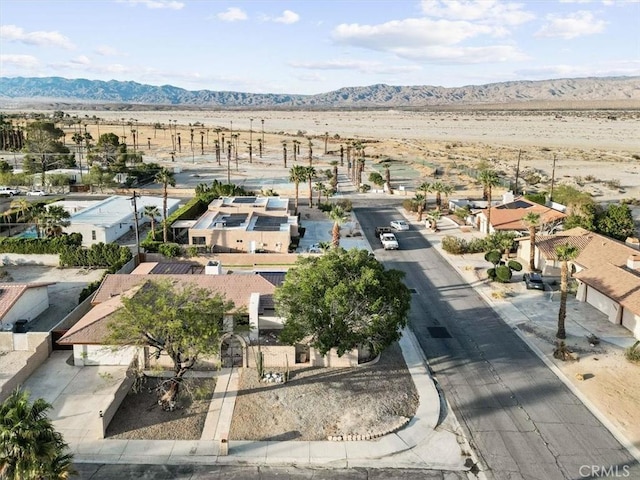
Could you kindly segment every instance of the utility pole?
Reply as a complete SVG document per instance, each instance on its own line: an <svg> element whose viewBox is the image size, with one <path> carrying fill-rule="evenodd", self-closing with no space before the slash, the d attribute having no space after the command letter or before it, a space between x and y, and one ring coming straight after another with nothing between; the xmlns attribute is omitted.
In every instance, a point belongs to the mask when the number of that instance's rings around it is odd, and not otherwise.
<svg viewBox="0 0 640 480"><path fill-rule="evenodd" d="M250 131L249 150L249 158L251 164L252 162L252 128L253 118L250 118Z"/></svg>
<svg viewBox="0 0 640 480"><path fill-rule="evenodd" d="M138 261L139 261L140 253L139 230L138 221L137 204L136 199L141 197L134 189L132 198L128 199L132 202L132 204L134 211L134 224L135 228L136 246L136 252Z"/></svg>
<svg viewBox="0 0 640 480"><path fill-rule="evenodd" d="M521 156L522 151L520 148L518 155L516 170L515 180L514 193L517 197L518 193L518 188L519 172Z"/></svg>
<svg viewBox="0 0 640 480"><path fill-rule="evenodd" d="M556 155L554 152L553 159L552 173L551 186L549 199L551 203L553 197L555 178L555 173L556 159Z"/></svg>

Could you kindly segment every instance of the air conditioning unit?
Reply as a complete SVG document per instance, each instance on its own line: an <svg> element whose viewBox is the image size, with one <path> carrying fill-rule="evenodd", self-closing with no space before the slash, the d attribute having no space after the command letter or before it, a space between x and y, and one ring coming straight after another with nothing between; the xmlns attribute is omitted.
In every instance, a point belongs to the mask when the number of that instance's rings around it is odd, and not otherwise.
<svg viewBox="0 0 640 480"><path fill-rule="evenodd" d="M12 332L14 327L14 325L12 322L2 323L2 331L8 332Z"/></svg>

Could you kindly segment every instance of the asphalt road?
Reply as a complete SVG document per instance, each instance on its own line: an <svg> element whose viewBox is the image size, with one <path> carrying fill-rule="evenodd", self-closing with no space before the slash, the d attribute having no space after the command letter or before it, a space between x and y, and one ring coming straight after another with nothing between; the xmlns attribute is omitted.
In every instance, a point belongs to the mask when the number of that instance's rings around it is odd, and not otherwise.
<svg viewBox="0 0 640 480"><path fill-rule="evenodd" d="M603 470L611 475L605 478L640 478L640 466L612 435L483 300L415 229L397 233L400 249L396 251L384 251L375 237L374 228L399 217L395 205L357 208L358 219L378 258L387 267L404 271L407 286L414 289L410 323L445 395L480 460L481 468L490 479L559 479L604 478Z"/></svg>

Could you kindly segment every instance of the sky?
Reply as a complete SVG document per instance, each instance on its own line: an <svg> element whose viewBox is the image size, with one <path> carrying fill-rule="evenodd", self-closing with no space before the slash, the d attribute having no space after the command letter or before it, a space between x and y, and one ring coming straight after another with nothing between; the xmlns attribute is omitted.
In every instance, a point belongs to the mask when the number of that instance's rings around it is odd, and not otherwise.
<svg viewBox="0 0 640 480"><path fill-rule="evenodd" d="M519 80L538 80L573 77L640 76L640 0L421 0L305 0L287 1L249 0L0 0L0 77L57 77L129 81L159 86L171 85L189 90L235 91L253 93L318 94L342 88L379 84L396 85L427 85L453 87Z"/></svg>

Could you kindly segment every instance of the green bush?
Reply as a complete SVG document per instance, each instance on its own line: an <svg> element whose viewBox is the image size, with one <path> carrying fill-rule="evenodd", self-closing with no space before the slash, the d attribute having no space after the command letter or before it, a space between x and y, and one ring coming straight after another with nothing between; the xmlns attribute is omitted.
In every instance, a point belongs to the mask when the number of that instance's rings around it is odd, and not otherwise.
<svg viewBox="0 0 640 480"><path fill-rule="evenodd" d="M471 211L470 207L467 204L465 207L461 208L457 208L454 213L455 216L459 219L463 221L470 215Z"/></svg>
<svg viewBox="0 0 640 480"><path fill-rule="evenodd" d="M365 193L371 190L371 186L367 184L362 184L359 189L359 190L361 193Z"/></svg>
<svg viewBox="0 0 640 480"><path fill-rule="evenodd" d="M421 202L414 199L404 199L402 203L404 209L408 212L416 212L418 211L418 207Z"/></svg>
<svg viewBox="0 0 640 480"><path fill-rule="evenodd" d="M486 261L493 264L493 265L497 265L501 259L502 255L500 251L496 250L492 250L488 252L484 255L485 262Z"/></svg>
<svg viewBox="0 0 640 480"><path fill-rule="evenodd" d="M511 270L518 272L520 272L523 268L522 264L516 261L512 260L510 260L507 265Z"/></svg>
<svg viewBox="0 0 640 480"><path fill-rule="evenodd" d="M487 270L487 275L489 279L493 281L496 280L496 270L495 268L491 268Z"/></svg>
<svg viewBox="0 0 640 480"><path fill-rule="evenodd" d="M452 236L445 236L442 240L441 244L443 249L447 252L453 254L462 254L467 253L468 249L468 245L465 239Z"/></svg>
<svg viewBox="0 0 640 480"><path fill-rule="evenodd" d="M508 266L504 265L500 265L495 268L496 280L502 283L507 283L511 280L512 276L512 274L511 270Z"/></svg>
<svg viewBox="0 0 640 480"><path fill-rule="evenodd" d="M73 233L69 235L64 235L57 237L33 238L22 238L14 237L0 238L0 253L33 254L59 254L68 247L79 247L82 242L82 235L78 233Z"/></svg>
<svg viewBox="0 0 640 480"><path fill-rule="evenodd" d="M468 249L467 253L479 253L487 251L485 239L483 238L473 238L472 240L468 242Z"/></svg>
<svg viewBox="0 0 640 480"><path fill-rule="evenodd" d="M132 258L132 254L129 248L112 243L106 244L101 242L91 246L90 248L85 248L73 246L69 246L63 249L60 253L60 266L64 267L79 266L97 268L113 268L117 266L116 272L120 268Z"/></svg>
<svg viewBox="0 0 640 480"><path fill-rule="evenodd" d="M182 252L181 246L175 243L161 243L158 248L159 253L160 253L166 257L170 258L174 258L180 256Z"/></svg>
<svg viewBox="0 0 640 480"><path fill-rule="evenodd" d="M146 252L151 253L157 253L159 250L159 246L164 242L155 240L151 239L153 238L148 238L152 235L148 234L150 235L144 240L140 243L141 248L143 248Z"/></svg>
<svg viewBox="0 0 640 480"><path fill-rule="evenodd" d="M340 207L342 208L344 212L351 212L353 209L353 205L351 200L349 199L340 199L335 202L335 205Z"/></svg>

